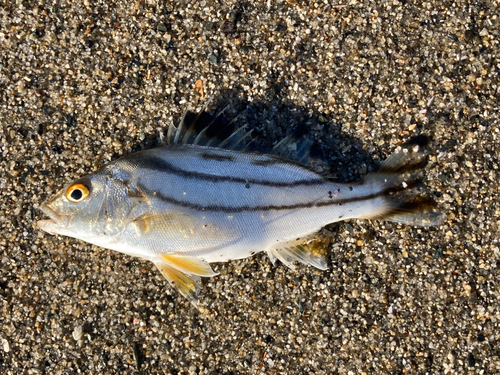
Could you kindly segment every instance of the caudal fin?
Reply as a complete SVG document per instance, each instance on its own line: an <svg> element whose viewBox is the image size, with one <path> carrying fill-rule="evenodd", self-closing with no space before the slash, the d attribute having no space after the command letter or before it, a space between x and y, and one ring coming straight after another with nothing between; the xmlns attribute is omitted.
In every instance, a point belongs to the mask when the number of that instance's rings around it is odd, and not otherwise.
<svg viewBox="0 0 500 375"><path fill-rule="evenodd" d="M377 219L389 221L416 226L424 226L422 227L436 226L442 223L444 219L444 214L437 209L437 205L431 198L420 196L412 200L404 201L394 201L393 204L394 207L385 214L375 217Z"/></svg>
<svg viewBox="0 0 500 375"><path fill-rule="evenodd" d="M432 198L417 190L421 185L424 174L423 168L427 165L429 137L421 135L411 139L381 164L379 170L375 173L370 174L365 177L365 182L382 182L384 186L383 190L387 205L387 210L383 213L371 218L424 227L439 225L444 220L445 215L437 209L437 204Z"/></svg>

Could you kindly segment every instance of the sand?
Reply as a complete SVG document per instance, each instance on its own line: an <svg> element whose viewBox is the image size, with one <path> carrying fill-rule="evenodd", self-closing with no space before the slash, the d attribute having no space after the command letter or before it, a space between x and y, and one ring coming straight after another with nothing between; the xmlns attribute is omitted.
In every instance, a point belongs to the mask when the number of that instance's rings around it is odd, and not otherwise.
<svg viewBox="0 0 500 375"><path fill-rule="evenodd" d="M489 3L366 1L154 1L11 1L0 3L0 370L1 374L138 374L182 374L500 374L499 323L499 201L498 197L499 131L499 10ZM295 273L280 264L274 268L265 255L213 266L220 275L203 281L199 312L171 288L152 264L75 240L41 233L34 223L44 217L37 207L66 183L132 151L158 146L160 132L179 120L185 110L223 110L254 130L262 147L271 147L300 124L306 124L338 181L357 181L413 135L426 134L433 138L425 186L448 217L440 227L422 228L377 221L353 221L331 224L334 240L329 257L332 268L325 272L299 265Z"/></svg>

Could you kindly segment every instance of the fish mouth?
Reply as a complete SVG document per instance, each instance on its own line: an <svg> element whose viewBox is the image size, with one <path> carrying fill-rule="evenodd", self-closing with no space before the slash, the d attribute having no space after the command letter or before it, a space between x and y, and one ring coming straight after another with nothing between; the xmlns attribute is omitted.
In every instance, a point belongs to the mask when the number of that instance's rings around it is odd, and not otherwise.
<svg viewBox="0 0 500 375"><path fill-rule="evenodd" d="M61 229L67 226L67 220L64 219L66 215L62 215L50 207L47 203L43 203L39 208L44 214L51 219L45 220L41 220L37 221L37 226L41 229L49 233L54 235L58 233Z"/></svg>

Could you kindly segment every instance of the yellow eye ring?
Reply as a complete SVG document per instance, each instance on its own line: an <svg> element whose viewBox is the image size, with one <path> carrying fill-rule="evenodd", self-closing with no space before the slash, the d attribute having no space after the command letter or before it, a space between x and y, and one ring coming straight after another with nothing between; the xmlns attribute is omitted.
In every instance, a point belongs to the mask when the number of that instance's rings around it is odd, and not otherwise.
<svg viewBox="0 0 500 375"><path fill-rule="evenodd" d="M66 192L66 197L70 202L77 203L81 202L88 198L89 194L89 190L85 185L81 184L76 184L69 187Z"/></svg>

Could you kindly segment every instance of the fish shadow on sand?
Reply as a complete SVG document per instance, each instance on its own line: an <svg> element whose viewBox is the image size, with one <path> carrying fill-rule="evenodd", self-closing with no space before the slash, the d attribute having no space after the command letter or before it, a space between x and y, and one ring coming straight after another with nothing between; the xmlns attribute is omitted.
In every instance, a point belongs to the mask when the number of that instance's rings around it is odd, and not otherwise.
<svg viewBox="0 0 500 375"><path fill-rule="evenodd" d="M345 183L358 181L369 172L375 170L383 159L382 153L383 149L378 150L379 161L366 151L369 140L364 141L343 132L341 123L332 119L332 116L285 103L278 98L260 99L249 101L240 96L243 89L226 90L212 100L205 104L207 112L216 115L222 113L225 122L235 120L234 127L245 126L245 130L252 130L252 137L254 141L252 151L265 154L270 152L275 145L289 135L298 130L312 140L311 157L320 161L328 168L324 172L336 181ZM158 134L151 134L131 147L132 152L153 148L161 145L161 140ZM179 113L174 118L173 125L177 126L182 120L183 113ZM170 124L163 129L165 135Z"/></svg>

